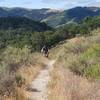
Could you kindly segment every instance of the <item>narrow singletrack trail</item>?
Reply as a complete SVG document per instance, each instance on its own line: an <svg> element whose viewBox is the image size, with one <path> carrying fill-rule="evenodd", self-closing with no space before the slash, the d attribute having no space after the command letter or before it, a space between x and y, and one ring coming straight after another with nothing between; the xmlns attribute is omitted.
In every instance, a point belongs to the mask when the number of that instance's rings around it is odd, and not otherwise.
<svg viewBox="0 0 100 100"><path fill-rule="evenodd" d="M55 60L50 60L47 65L46 68L41 71L40 72L40 73L32 83L31 85L31 89L33 90L31 94L32 94L29 100L48 100L47 95L48 97L47 90L47 86L50 80L51 80L50 71L54 70L53 69L53 65L55 62Z"/></svg>

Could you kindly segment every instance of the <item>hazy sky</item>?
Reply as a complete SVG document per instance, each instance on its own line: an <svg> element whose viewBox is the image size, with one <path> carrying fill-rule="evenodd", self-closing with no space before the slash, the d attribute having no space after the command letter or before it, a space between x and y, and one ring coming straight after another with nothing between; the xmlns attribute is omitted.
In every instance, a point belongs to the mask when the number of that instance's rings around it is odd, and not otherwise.
<svg viewBox="0 0 100 100"><path fill-rule="evenodd" d="M9 7L17 7L32 8L53 8L62 9L66 9L71 8L77 6L88 6L86 5L92 6L90 5L95 6L93 5L98 6L100 7L100 0L0 0L0 6Z"/></svg>

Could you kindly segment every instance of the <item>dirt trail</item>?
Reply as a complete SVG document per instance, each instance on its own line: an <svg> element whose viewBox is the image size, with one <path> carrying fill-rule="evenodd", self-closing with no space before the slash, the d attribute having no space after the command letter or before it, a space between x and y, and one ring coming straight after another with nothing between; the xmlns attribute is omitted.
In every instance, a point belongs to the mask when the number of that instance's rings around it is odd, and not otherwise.
<svg viewBox="0 0 100 100"><path fill-rule="evenodd" d="M28 100L47 100L47 95L48 97L47 92L47 88L48 82L51 80L50 71L54 70L53 69L53 65L55 62L55 60L50 60L52 61L48 61L50 62L48 63L46 68L40 72L40 73L34 81L32 82L31 87L32 91L32 95L30 99Z"/></svg>

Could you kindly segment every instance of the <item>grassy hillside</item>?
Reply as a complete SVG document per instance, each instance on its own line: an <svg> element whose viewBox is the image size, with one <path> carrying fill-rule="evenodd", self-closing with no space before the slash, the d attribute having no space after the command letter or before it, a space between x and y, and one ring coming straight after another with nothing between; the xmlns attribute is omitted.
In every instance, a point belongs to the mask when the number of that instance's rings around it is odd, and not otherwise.
<svg viewBox="0 0 100 100"><path fill-rule="evenodd" d="M49 97L48 95L49 100L66 100L67 97L67 100L87 100L93 98L93 100L98 100L99 96L99 90L100 84L99 86L98 81L100 78L100 33L100 29L98 29L94 31L88 36L86 37L78 37L60 42L57 46L51 49L50 54L52 58L52 59L56 59L55 67L53 71L54 72L51 72L52 79L49 84ZM40 70L44 68L45 67L45 63L49 61L46 59L38 53L32 53L29 47L25 46L27 47L20 48L8 46L2 53L0 56L0 99L3 100L7 100L8 98L11 100L27 100L29 94L25 91L30 88L29 87L30 82L39 74Z"/></svg>
<svg viewBox="0 0 100 100"><path fill-rule="evenodd" d="M54 70L51 74L52 75L52 79L50 83L49 84L49 100L87 100L91 99L92 100L99 100L100 96L99 97L100 91L100 83L99 85L100 77L100 29L96 29L98 30L92 31L90 36L86 37L78 37L65 41L61 42L61 43L51 50L52 54L51 57L54 57L52 58L57 59Z"/></svg>
<svg viewBox="0 0 100 100"><path fill-rule="evenodd" d="M22 48L8 47L1 53L3 54L0 54L0 100L28 100L29 96L30 96L27 90L29 89L30 84L35 78L44 67L45 69L45 66L48 61L49 60L47 60L42 56L40 55L42 54L36 53L31 53L30 49L27 47L20 49Z"/></svg>
<svg viewBox="0 0 100 100"><path fill-rule="evenodd" d="M85 37L78 37L71 39L67 41L66 40L64 44L62 41L63 45L58 45L56 48L55 47L53 52L56 52L57 49L58 53L54 53L58 55L55 56L59 58L57 59L65 62L62 63L64 63L64 67L67 67L68 68L75 73L79 75L85 76L88 77L97 79L100 78L100 67L99 69L100 63L100 29L96 29L98 30L91 32L91 36Z"/></svg>

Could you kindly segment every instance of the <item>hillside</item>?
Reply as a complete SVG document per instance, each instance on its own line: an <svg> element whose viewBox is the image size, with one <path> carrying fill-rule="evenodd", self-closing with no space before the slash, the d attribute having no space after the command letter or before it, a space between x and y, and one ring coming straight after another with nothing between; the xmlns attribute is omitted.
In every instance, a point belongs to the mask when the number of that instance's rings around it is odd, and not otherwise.
<svg viewBox="0 0 100 100"><path fill-rule="evenodd" d="M49 30L52 28L48 26L44 23L41 23L27 18L23 17L0 17L0 28L1 30L5 29L3 30L12 29L20 29L18 28L22 29L21 28L26 30L39 31L44 31Z"/></svg>
<svg viewBox="0 0 100 100"><path fill-rule="evenodd" d="M0 56L0 99L3 100L27 100L31 99L32 100L36 99L39 100L42 98L43 100L47 99L48 100L87 100L92 98L92 100L99 100L100 96L100 86L99 82L100 78L100 30L98 27L98 29L91 32L87 37L85 36L77 37L70 39L68 39L59 43L54 47L53 46L50 50L50 59L46 58L41 54L39 52L37 53L32 53L30 49L31 48L26 47L20 48L12 47L8 46L2 53Z"/></svg>
<svg viewBox="0 0 100 100"><path fill-rule="evenodd" d="M24 17L35 20L36 21L40 21L45 22L49 25L54 27L68 23L76 22L80 22L82 20L86 17L89 16L93 17L94 16L100 16L100 8L98 7L78 7L66 10L62 10L48 9L33 9L17 8L5 8L1 7L0 10L0 17L8 17L6 16L15 17Z"/></svg>
<svg viewBox="0 0 100 100"><path fill-rule="evenodd" d="M61 27L54 29L53 29L45 24L46 23L42 23L35 21L22 17L2 17L0 21L0 51L8 46L13 46L18 48L22 48L26 46L28 46L31 50L32 51L40 51L43 46L44 45L48 45L49 49L50 48L58 43L63 40L75 37L78 34L82 35L86 35L88 34L93 30L100 27L100 17L93 17L95 18L88 17L83 21L79 24L71 24L65 25Z"/></svg>
<svg viewBox="0 0 100 100"><path fill-rule="evenodd" d="M75 7L77 8L68 9L70 10L65 10L59 14L52 16L51 16L46 19L44 19L44 23L45 21L48 25L53 26L57 26L62 25L68 23L79 22L83 20L85 18L89 16L92 17L96 16L100 16L100 8L95 8L89 7L91 8L87 7Z"/></svg>
<svg viewBox="0 0 100 100"><path fill-rule="evenodd" d="M53 57L58 59L58 62L60 59L62 63L65 68L69 68L71 71L77 75L86 76L87 78L91 78L90 77L95 79L99 79L100 77L100 72L99 74L100 69L99 68L100 64L99 59L100 61L100 28L98 28L98 29L91 32L89 36L81 36L66 40L59 43L56 47L52 48L52 50L51 50L53 54L52 55ZM55 53L57 49L58 53ZM95 69L96 67L97 69L97 70Z"/></svg>
<svg viewBox="0 0 100 100"><path fill-rule="evenodd" d="M35 21L34 20L23 17L1 17L0 20L0 50L5 48L10 45L17 47L24 48L22 47L26 46L30 47L32 51L36 50L40 50L40 48L44 45L45 41L45 38L44 33L47 31L53 31L53 29L46 24L41 22Z"/></svg>
<svg viewBox="0 0 100 100"><path fill-rule="evenodd" d="M0 10L0 17L8 17L6 16L15 17L25 17L38 21L40 21L48 17L59 13L59 10L53 10L44 8L42 9L32 9L18 8L9 8L1 7Z"/></svg>
<svg viewBox="0 0 100 100"><path fill-rule="evenodd" d="M48 90L50 94L49 95L48 100L90 100L88 99L95 100L99 100L100 96L100 83L99 85L100 77L100 29L94 30L96 31L91 32L91 36L86 37L82 36L83 37L78 37L64 41L58 44L56 47L52 48L51 53L51 57L53 57L53 59L56 59L56 63L54 65L54 69L51 74L52 78L52 79L49 84L49 90Z"/></svg>

